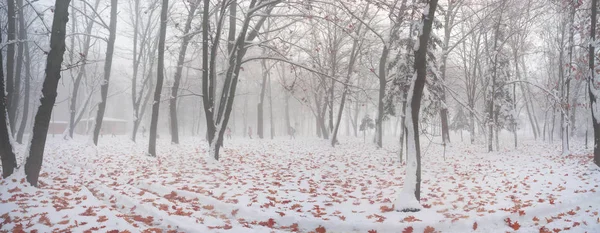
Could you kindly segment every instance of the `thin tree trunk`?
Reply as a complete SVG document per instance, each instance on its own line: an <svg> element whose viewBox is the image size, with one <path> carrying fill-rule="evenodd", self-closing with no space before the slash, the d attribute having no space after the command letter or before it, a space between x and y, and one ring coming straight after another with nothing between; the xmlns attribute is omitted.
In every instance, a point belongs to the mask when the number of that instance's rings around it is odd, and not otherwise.
<svg viewBox="0 0 600 233"><path fill-rule="evenodd" d="M169 103L171 132L171 142L175 144L179 143L178 121L177 116L177 107L178 91L182 74L183 64L185 61L185 57L188 45L194 34L189 35L189 31L191 30L192 23L198 4L194 1L190 2L190 7L184 30L184 34L179 53L177 64L176 72L175 72L173 85L171 89L171 95Z"/></svg>
<svg viewBox="0 0 600 233"><path fill-rule="evenodd" d="M378 99L377 118L375 123L376 127L375 144L380 148L382 148L383 125L384 111L384 102L383 102L385 95L386 88L387 66L387 60L389 52L389 47L385 44L379 62L379 86Z"/></svg>
<svg viewBox="0 0 600 233"><path fill-rule="evenodd" d="M41 104L38 109L35 119L33 128L33 132L29 154L26 160L25 171L27 181L33 186L37 187L38 179L42 164L45 144L50 121L57 94L57 89L60 78L61 68L64 53L66 49L65 41L66 27L68 20L68 11L70 0L56 0L55 3L51 37L50 40L50 50L47 58L46 75L43 85L42 92L42 96L40 100Z"/></svg>
<svg viewBox="0 0 600 233"><path fill-rule="evenodd" d="M111 14L109 26L109 37L107 45L106 56L104 67L104 79L101 85L101 101L98 105L98 109L94 130L93 141L94 145L98 146L98 141L106 108L111 70L116 35L118 0L111 0Z"/></svg>
<svg viewBox="0 0 600 233"><path fill-rule="evenodd" d="M94 24L95 24L91 19L89 23L86 27L86 34L83 45L83 50L82 54L84 60L82 65L79 67L79 71L75 79L71 95L71 99L69 107L70 108L69 129L69 137L73 139L73 135L76 125L76 120L75 122L76 114L77 101L80 85L82 80L85 75L86 71L86 65L87 61L86 57L89 53L90 46L91 40L91 36ZM100 2L99 0L96 0L94 9L97 9ZM95 14L89 17L93 19L95 18Z"/></svg>
<svg viewBox="0 0 600 233"><path fill-rule="evenodd" d="M155 90L154 93L154 100L152 106L152 112L150 125L149 140L148 155L156 158L156 142L157 126L159 114L160 100L162 89L164 77L164 56L167 21L168 4L169 0L162 0L161 14L160 19L160 29L158 45L157 77Z"/></svg>
<svg viewBox="0 0 600 233"><path fill-rule="evenodd" d="M23 45L25 42L24 38L27 30L24 26L21 26L21 18L23 18L22 1L17 0L18 13L19 23L18 32L18 36L19 44L18 42L16 65L14 78L14 95L12 96L12 100L10 113L12 114L11 127L11 132L13 136L17 133L16 127L17 125L17 119L20 101L21 91L22 70L23 66L23 62L24 56L23 57L24 47Z"/></svg>

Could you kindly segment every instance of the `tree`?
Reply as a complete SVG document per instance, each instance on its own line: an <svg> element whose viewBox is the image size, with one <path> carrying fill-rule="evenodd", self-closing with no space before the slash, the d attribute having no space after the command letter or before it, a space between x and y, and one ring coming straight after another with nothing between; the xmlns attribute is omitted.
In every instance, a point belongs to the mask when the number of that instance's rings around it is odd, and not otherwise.
<svg viewBox="0 0 600 233"><path fill-rule="evenodd" d="M175 72L173 85L171 89L171 94L170 98L169 103L171 134L171 142L175 144L179 144L179 136L177 114L177 104L178 94L183 67L185 60L186 52L190 41L196 33L190 33L192 21L195 15L199 2L191 1L190 4L187 18L185 24L182 39L181 45L178 57L176 70Z"/></svg>
<svg viewBox="0 0 600 233"><path fill-rule="evenodd" d="M600 111L597 111L600 109L599 102L600 95L600 91L596 85L597 81L595 79L595 59L596 45L595 41L597 13L598 7L597 0L591 0L591 30L589 48L589 58L588 56L589 66L588 91L590 99L591 112L592 118L592 122L594 130L594 163L600 167Z"/></svg>
<svg viewBox="0 0 600 233"><path fill-rule="evenodd" d="M19 78L21 77L15 77L15 44L17 44L15 40L16 38L16 25L15 20L16 16L15 1L13 0L7 0L7 15L8 19L7 21L8 25L7 34L8 46L7 44L6 79L6 92L8 115L8 119L10 127L11 136L14 132L16 112L17 106L13 106L14 98L19 98L14 94L15 90L14 85L15 79Z"/></svg>
<svg viewBox="0 0 600 233"><path fill-rule="evenodd" d="M149 140L148 155L156 158L156 143L157 125L159 114L159 110L161 93L163 84L164 76L164 58L165 42L167 25L168 0L163 0L161 8L160 27L159 37L158 44L158 55L157 74L156 85L154 93L154 101L152 105L152 111L150 127L149 136Z"/></svg>
<svg viewBox="0 0 600 233"><path fill-rule="evenodd" d="M56 0L54 8L54 13L50 43L50 50L47 58L46 73L42 89L42 95L40 100L41 104L38 109L34 123L30 149L25 165L25 172L27 181L33 186L37 187L38 179L42 164L45 144L50 121L57 94L57 89L61 75L61 68L63 60L63 56L66 49L65 41L66 31L66 25L68 21L68 11L70 0Z"/></svg>
<svg viewBox="0 0 600 233"><path fill-rule="evenodd" d="M135 142L138 130L144 115L147 103L152 93L153 86L151 78L154 71L153 66L154 66L157 42L157 38L155 30L158 21L155 16L157 0L150 1L145 8L140 6L140 0L134 0L130 9L136 13L131 15L131 19L133 30L133 60L131 88L131 92L133 116L133 126L131 134L131 140ZM145 19L139 14L142 12L147 15ZM140 75L143 78L138 82Z"/></svg>
<svg viewBox="0 0 600 233"><path fill-rule="evenodd" d="M275 6L282 0L266 1L251 0L249 4L248 9L244 9L245 17L241 20L242 26L236 38L235 34L236 27L230 27L227 42L232 43L231 50L227 57L227 61L225 71L223 74L223 82L220 100L217 105L216 98L216 69L217 71L216 61L224 19L227 15L227 9L233 1L224 2L219 6L216 28L212 37L209 37L209 33L212 33L210 21L211 5L210 0L204 0L202 27L202 93L203 106L205 111L207 130L207 137L209 144L209 152L210 156L218 160L219 156L219 151L223 142L223 137L231 113L236 91L241 65L245 62L243 59L249 47L248 43L254 40L257 36L260 29ZM256 16L260 11L264 11L259 17L255 24L251 27L252 18ZM236 18L230 18L230 25L235 25Z"/></svg>
<svg viewBox="0 0 600 233"><path fill-rule="evenodd" d="M70 116L69 121L69 137L73 139L73 134L78 121L76 119L77 115L77 102L79 94L79 90L82 80L86 74L87 55L89 57L89 53L92 36L91 36L94 24L95 24L94 20L97 14L92 14L89 19L86 26L84 40L82 47L82 52L78 55L82 57L82 63L79 68L77 75L73 81L73 85L70 102L69 109ZM100 0L95 0L94 10L97 9L99 4L100 4ZM71 50L71 54L75 53Z"/></svg>
<svg viewBox="0 0 600 233"><path fill-rule="evenodd" d="M94 145L98 145L98 141L104 115L106 109L106 105L111 71L112 62L114 50L114 46L116 38L117 14L118 5L118 0L111 0L111 7L109 29L109 36L107 44L106 57L104 65L104 79L101 85L101 101L98 105L98 109L97 114L95 121L95 125L94 129L93 140Z"/></svg>
<svg viewBox="0 0 600 233"><path fill-rule="evenodd" d="M26 127L29 120L29 110L31 78L31 61L27 31L28 27L26 27L25 18L23 11L24 5L22 0L17 0L17 4L19 7L18 13L19 17L19 34L22 41L22 45L24 53L25 71L24 82L24 86L23 113L21 122L18 130L17 135L16 141L22 145L23 139L23 135ZM12 123L16 125L16 122Z"/></svg>
<svg viewBox="0 0 600 233"><path fill-rule="evenodd" d="M10 139L11 135L9 129L10 129L9 122L7 118L7 99L5 90L4 73L2 63L2 54L0 51L0 157L2 165L3 177L6 178L12 174L17 165L15 155ZM0 43L2 38L2 32L0 29Z"/></svg>
<svg viewBox="0 0 600 233"><path fill-rule="evenodd" d="M404 123L407 130L408 141L407 146L407 165L405 182L403 188L395 202L395 209L402 211L419 211L421 207L420 202L421 164L421 155L419 137L419 114L422 96L425 85L427 73L427 53L433 21L438 0L430 0L428 4L428 9L424 10L421 23L423 28L420 31L418 48L415 52L414 75L414 80L410 87L409 94L408 105L406 111L406 119Z"/></svg>

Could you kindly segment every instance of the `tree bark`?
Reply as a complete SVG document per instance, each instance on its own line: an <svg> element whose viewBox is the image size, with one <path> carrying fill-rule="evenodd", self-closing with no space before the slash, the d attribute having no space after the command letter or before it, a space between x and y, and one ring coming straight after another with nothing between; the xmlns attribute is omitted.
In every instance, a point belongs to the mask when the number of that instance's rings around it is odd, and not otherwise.
<svg viewBox="0 0 600 233"><path fill-rule="evenodd" d="M198 3L192 1L190 3L190 7L184 30L184 34L180 49L178 58L176 71L174 77L174 81L173 86L171 89L171 95L169 103L170 118L171 126L171 142L174 144L178 144L179 142L178 121L177 116L177 107L178 91L182 74L183 65L185 61L186 52L190 40L192 39L193 35L189 35L193 18L194 18Z"/></svg>
<svg viewBox="0 0 600 233"><path fill-rule="evenodd" d="M598 90L595 86L595 76L594 78L595 70L595 51L594 43L589 43L589 53L588 57L589 65L589 72L590 76L588 80L588 89L590 100L591 108L592 120L594 131L594 163L598 166L600 166L600 121L598 120L600 117L595 115L598 114L597 109L599 108L598 104L598 99L599 95ZM591 30L590 41L595 41L596 28L597 12L597 0L592 0L591 15Z"/></svg>
<svg viewBox="0 0 600 233"><path fill-rule="evenodd" d="M23 97L24 95L23 107L23 113L19 128L17 134L17 142L22 145L24 132L26 128L27 124L29 120L30 88L31 70L31 60L29 48L29 45L27 41L27 28L25 25L24 15L22 10L24 6L22 0L17 0L17 4L19 5L19 27L24 30L20 31L20 33L23 41L22 45L24 50L25 68L24 86L24 90Z"/></svg>
<svg viewBox="0 0 600 233"><path fill-rule="evenodd" d="M162 0L161 14L160 19L160 28L158 46L157 76L156 85L154 93L154 100L152 106L152 112L150 125L149 140L148 155L156 158L156 144L157 126L159 114L160 100L162 89L164 77L164 57L165 43L167 24L168 0Z"/></svg>
<svg viewBox="0 0 600 233"><path fill-rule="evenodd" d="M98 110L96 118L94 130L93 141L94 145L98 146L98 141L106 108L111 70L116 35L118 0L111 0L111 7L109 29L109 37L107 45L106 56L104 67L104 79L101 85L101 101L98 105Z"/></svg>
<svg viewBox="0 0 600 233"><path fill-rule="evenodd" d="M15 12L16 14L15 4L14 0L7 0L7 15L8 19L7 21L8 25L7 32L7 44L6 73L6 101L8 113L9 130L11 130L10 134L12 135L14 127L15 115L13 103L13 99L15 94L14 84L15 76L14 78L15 55L15 45L16 33Z"/></svg>
<svg viewBox="0 0 600 233"><path fill-rule="evenodd" d="M9 127L9 123L7 117L7 107L6 105L7 101L5 89L4 74L2 63L3 61L2 54L0 51L0 156L2 167L3 174L3 178L6 178L12 174L17 165L16 162L16 157L10 139ZM2 30L0 30L0 44L2 40Z"/></svg>
<svg viewBox="0 0 600 233"><path fill-rule="evenodd" d="M419 136L419 114L422 96L426 80L427 70L427 58L428 42L430 38L430 34L432 29L432 24L437 6L437 0L430 0L429 5L428 13L422 16L423 26L422 33L419 37L419 47L415 54L415 61L414 65L415 73L415 79L409 91L409 105L406 112L407 116L405 123L407 130L408 141L407 146L407 167L406 171L407 175L401 195L401 197L409 197L414 194L413 200L396 200L397 208L402 211L410 211L412 212L420 210L420 199L421 177L421 156ZM410 202L405 205L404 202Z"/></svg>
<svg viewBox="0 0 600 233"><path fill-rule="evenodd" d="M33 132L29 154L26 160L25 168L25 172L27 180L31 185L37 187L38 179L42 164L45 144L50 121L57 94L57 89L60 78L61 69L61 65L63 61L63 56L66 49L65 41L66 27L68 20L68 11L70 0L56 0L54 9L54 13L50 43L50 50L47 58L46 75L43 85L42 92L42 96L40 100L41 104L36 115L33 128Z"/></svg>

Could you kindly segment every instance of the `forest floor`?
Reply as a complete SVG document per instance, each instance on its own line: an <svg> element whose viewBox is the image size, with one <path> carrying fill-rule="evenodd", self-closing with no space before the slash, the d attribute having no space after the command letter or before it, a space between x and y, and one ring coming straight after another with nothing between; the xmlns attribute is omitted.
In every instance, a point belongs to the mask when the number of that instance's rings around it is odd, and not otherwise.
<svg viewBox="0 0 600 233"><path fill-rule="evenodd" d="M104 137L97 148L88 146L84 140L64 141L61 137L49 138L38 189L27 185L22 170L7 179L0 179L0 232L19 230L45 232L58 231L91 232L289 232L499 232L600 232L600 171L591 161L589 150L579 149L569 156L562 156L557 145L532 141L522 142L519 149L508 148L488 154L483 145L466 145L456 143L444 150L440 145L423 141L422 211L414 213L395 212L392 205L403 184L404 167L399 161L396 147L380 149L356 139L344 139L341 145L331 149L327 141L305 138L292 141L286 139L264 140L235 139L226 143L219 162L207 158L205 142L191 138L178 145L172 145L164 138L159 142L157 159L145 156L145 143L134 144L124 137ZM584 148L577 144L572 148Z"/></svg>

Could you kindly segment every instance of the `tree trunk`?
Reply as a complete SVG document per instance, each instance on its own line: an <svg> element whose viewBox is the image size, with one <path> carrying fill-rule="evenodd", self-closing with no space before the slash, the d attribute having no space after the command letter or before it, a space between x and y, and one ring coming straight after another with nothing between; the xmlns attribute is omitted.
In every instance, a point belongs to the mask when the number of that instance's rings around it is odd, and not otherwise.
<svg viewBox="0 0 600 233"><path fill-rule="evenodd" d="M421 159L419 135L419 114L422 95L426 80L427 70L427 51L436 7L438 0L430 0L428 13L423 15L423 24L422 33L419 37L419 47L415 54L415 62L414 66L415 72L415 77L408 94L410 99L406 102L410 103L407 108L405 125L407 129L407 135L408 139L407 148L407 163L405 183L395 203L396 208L401 211L410 211L412 212L421 210L420 199L421 173Z"/></svg>
<svg viewBox="0 0 600 233"><path fill-rule="evenodd" d="M260 139L264 138L264 98L266 90L267 82L268 72L270 72L267 68L266 61L264 58L262 61L261 59L262 75L262 81L260 95L259 103L257 105L257 134ZM263 49L263 55L266 55L266 49Z"/></svg>
<svg viewBox="0 0 600 233"><path fill-rule="evenodd" d="M9 123L7 117L7 109L6 102L7 102L5 89L4 76L3 66L1 65L3 60L2 58L2 54L0 51L0 156L2 167L3 174L3 178L6 178L12 174L17 165L16 160L15 154L10 139L9 127ZM2 30L0 30L0 44L2 40Z"/></svg>
<svg viewBox="0 0 600 233"><path fill-rule="evenodd" d="M598 120L600 116L596 116L599 103L598 102L599 93L597 89L594 85L596 83L594 75L595 73L595 51L594 43L589 43L589 72L590 76L588 80L588 88L590 100L591 108L592 120L594 131L594 163L598 166L600 166L600 121ZM596 26L597 8L597 0L592 0L591 17L591 32L590 41L595 41Z"/></svg>
<svg viewBox="0 0 600 233"><path fill-rule="evenodd" d="M379 86L378 99L377 118L375 124L376 124L375 141L376 145L380 148L382 148L383 125L384 111L384 102L383 102L385 95L386 88L387 66L387 60L389 52L389 47L385 44L379 62Z"/></svg>
<svg viewBox="0 0 600 233"><path fill-rule="evenodd" d="M31 70L31 60L29 48L29 45L27 41L27 29L25 25L24 15L22 10L24 5L22 0L17 0L17 4L19 5L19 27L23 29L20 36L24 42L22 43L24 51L25 65L24 90L23 113L18 132L17 133L17 142L22 145L24 132L26 128L27 124L29 120L30 88Z"/></svg>
<svg viewBox="0 0 600 233"><path fill-rule="evenodd" d="M74 82L73 89L71 95L70 107L69 130L69 134L70 138L73 138L73 134L76 126L75 120L76 116L77 98L78 98L79 88L82 80L85 75L86 71L86 67L87 59L83 57L84 60L82 65L79 67L79 71L76 78ZM92 30L95 23L91 20L86 27L86 32L85 30L86 35L84 40L83 49L83 53L82 51L83 56L87 56L89 53L91 38ZM95 2L95 9L97 9L100 2L99 0ZM92 14L92 19L95 19L95 14Z"/></svg>
<svg viewBox="0 0 600 233"><path fill-rule="evenodd" d="M288 91L285 91L285 119L286 131L288 136L291 135L291 123L290 116L289 101L290 95Z"/></svg>
<svg viewBox="0 0 600 233"><path fill-rule="evenodd" d="M7 21L8 25L7 34L7 42L9 42L7 46L6 77L6 102L8 113L9 129L11 130L10 134L12 135L12 131L14 123L15 118L14 107L12 106L13 100L13 96L15 95L14 84L15 49L16 30L15 15L16 10L14 0L7 0L6 11L7 9Z"/></svg>
<svg viewBox="0 0 600 233"><path fill-rule="evenodd" d="M156 142L157 126L159 114L160 100L162 89L164 77L164 57L165 43L167 24L168 0L162 0L161 14L160 19L160 29L158 45L157 77L155 90L154 93L154 100L152 106L152 112L150 125L149 140L148 155L156 158Z"/></svg>
<svg viewBox="0 0 600 233"><path fill-rule="evenodd" d="M18 44L16 64L14 79L14 95L12 96L12 100L10 114L12 114L12 119L10 123L11 131L13 137L17 132L16 128L17 124L16 118L18 114L19 106L20 102L21 90L22 70L24 55L23 57L24 48L23 44L25 43L24 38L27 28L20 26L18 27L18 38L19 42ZM21 24L21 18L23 18L22 1L17 0L18 14L19 21L19 25Z"/></svg>
<svg viewBox="0 0 600 233"><path fill-rule="evenodd" d="M98 141L106 108L111 70L116 35L118 0L111 0L111 14L109 26L109 37L107 45L106 56L104 67L104 79L101 85L101 101L98 105L98 110L97 115L95 121L93 140L94 145L98 146Z"/></svg>
<svg viewBox="0 0 600 233"><path fill-rule="evenodd" d="M177 116L177 107L178 91L182 74L183 64L185 61L185 57L188 45L193 36L189 34L192 25L191 24L195 14L198 4L192 1L190 3L190 7L184 30L184 34L180 49L178 58L176 71L174 77L174 81L173 86L171 89L171 95L169 103L170 116L171 128L171 142L175 144L179 143L178 121Z"/></svg>
<svg viewBox="0 0 600 233"><path fill-rule="evenodd" d="M271 80L270 73L268 76L268 82L269 102L270 126L270 135L271 139L273 139L275 135L275 129L273 115L273 110L272 97Z"/></svg>
<svg viewBox="0 0 600 233"><path fill-rule="evenodd" d="M31 185L37 187L37 183L43 160L44 149L49 125L57 94L57 89L60 78L61 69L61 65L63 61L63 56L66 49L65 41L66 27L68 20L68 11L70 0L56 0L54 9L54 13L50 43L50 50L47 58L46 75L43 85L42 92L42 96L40 100L41 104L38 109L35 119L33 128L33 132L29 154L26 160L25 168L25 172L27 180Z"/></svg>

